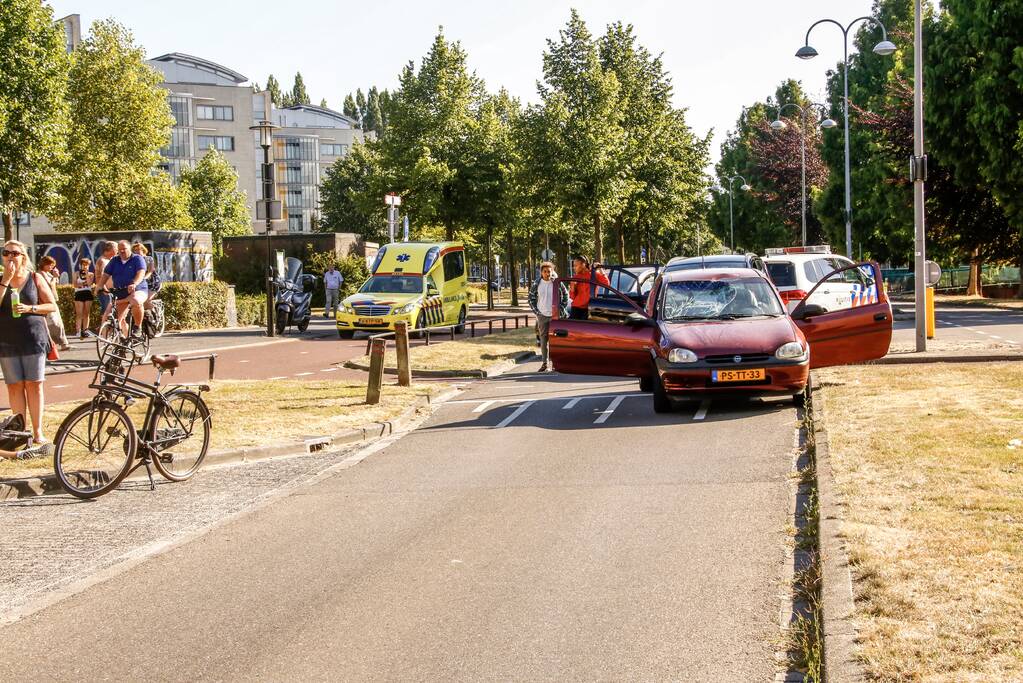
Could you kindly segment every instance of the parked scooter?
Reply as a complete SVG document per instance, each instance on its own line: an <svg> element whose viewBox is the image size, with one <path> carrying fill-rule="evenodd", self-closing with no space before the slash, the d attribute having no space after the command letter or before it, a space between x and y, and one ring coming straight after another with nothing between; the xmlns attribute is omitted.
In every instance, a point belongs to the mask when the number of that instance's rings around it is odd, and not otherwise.
<svg viewBox="0 0 1023 683"><path fill-rule="evenodd" d="M314 284L316 279L314 275L303 274L302 262L296 258L288 257L285 263L285 273L276 279L276 320L275 325L277 334L282 334L287 326L295 325L301 333L308 328L311 316L311 301Z"/></svg>

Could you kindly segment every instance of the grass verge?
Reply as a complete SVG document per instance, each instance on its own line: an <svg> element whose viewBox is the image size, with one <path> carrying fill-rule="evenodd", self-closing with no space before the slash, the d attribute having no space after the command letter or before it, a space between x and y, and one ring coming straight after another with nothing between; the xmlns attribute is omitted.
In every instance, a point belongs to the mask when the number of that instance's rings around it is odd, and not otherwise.
<svg viewBox="0 0 1023 683"><path fill-rule="evenodd" d="M213 431L210 449L216 451L277 445L307 437L328 435L350 428L393 419L412 406L418 397L440 393L449 387L442 384L417 385L407 388L384 384L379 405L365 404L366 384L338 381L302 381L298 380L264 381L218 380L204 397L212 411ZM0 460L0 479L52 474L52 456L28 461ZM70 402L47 406L45 417L46 433L52 440L56 435L58 426L65 416L83 402ZM143 424L146 406L140 402L128 410L137 428Z"/></svg>
<svg viewBox="0 0 1023 683"><path fill-rule="evenodd" d="M1023 363L994 363L963 365L875 366L865 373L861 367L820 370L834 476L846 506L841 533L847 538L853 573L860 657L872 679L889 681L991 681L1023 680L1023 491L1023 447L1011 447L1014 439L1023 439L1023 411L1019 410L1023 381Z"/></svg>
<svg viewBox="0 0 1023 683"><path fill-rule="evenodd" d="M511 359L523 352L536 350L534 329L531 327L486 335L479 337L455 341L434 342L429 346L422 345L410 348L410 363L414 370L449 370L458 371L481 370L499 361ZM396 357L393 345L389 345L385 357L385 367L396 367ZM369 360L367 355L352 360L355 364L368 365Z"/></svg>

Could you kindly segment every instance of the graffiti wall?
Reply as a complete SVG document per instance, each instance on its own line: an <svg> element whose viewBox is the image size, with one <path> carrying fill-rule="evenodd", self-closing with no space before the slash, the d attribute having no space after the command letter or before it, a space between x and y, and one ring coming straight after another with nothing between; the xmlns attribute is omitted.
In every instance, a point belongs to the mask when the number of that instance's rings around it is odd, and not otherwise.
<svg viewBox="0 0 1023 683"><path fill-rule="evenodd" d="M61 283L68 284L80 258L89 258L94 265L102 250L102 245L107 241L127 240L132 243L141 242L154 258L156 268L162 281L211 281L213 277L212 239L210 232L168 231L123 231L119 232L73 233L54 233L36 234L34 241L34 255L36 264L44 256L49 255L55 259L61 275Z"/></svg>

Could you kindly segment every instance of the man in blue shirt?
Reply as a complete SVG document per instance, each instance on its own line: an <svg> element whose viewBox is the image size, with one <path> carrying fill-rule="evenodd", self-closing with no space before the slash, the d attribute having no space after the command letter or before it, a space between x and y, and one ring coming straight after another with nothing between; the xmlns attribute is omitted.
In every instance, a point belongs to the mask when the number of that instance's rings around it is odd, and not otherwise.
<svg viewBox="0 0 1023 683"><path fill-rule="evenodd" d="M99 287L103 291L110 291L112 280L117 317L121 325L122 334L127 336L126 313L130 307L135 326L140 331L143 318L143 304L147 301L148 289L145 279L147 266L143 256L131 253L130 242L123 240L118 243L117 255L106 265Z"/></svg>

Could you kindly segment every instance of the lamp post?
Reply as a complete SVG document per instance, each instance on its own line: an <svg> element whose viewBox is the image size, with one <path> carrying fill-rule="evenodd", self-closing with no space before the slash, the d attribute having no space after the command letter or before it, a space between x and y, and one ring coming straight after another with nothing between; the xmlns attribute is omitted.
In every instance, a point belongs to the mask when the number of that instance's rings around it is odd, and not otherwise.
<svg viewBox="0 0 1023 683"><path fill-rule="evenodd" d="M267 260L266 283L266 336L271 337L275 336L274 315L274 284L271 240L272 230L272 220L281 218L281 202L274 199L274 170L270 160L269 151L272 145L272 132L276 127L269 121L263 119L259 123L248 128L259 133L259 145L263 150L262 177L263 199L257 202L257 219L265 216L266 226L266 240Z"/></svg>
<svg viewBox="0 0 1023 683"><path fill-rule="evenodd" d="M732 200L733 190L733 184L736 179L742 180L743 184L739 188L744 191L748 191L752 188L750 186L744 177L739 175L728 178L728 188L727 192L729 196L730 235L730 248L733 253L734 251L734 221Z"/></svg>
<svg viewBox="0 0 1023 683"><path fill-rule="evenodd" d="M802 233L801 242L802 246L806 246L807 238L807 213L806 190L806 116L808 111L818 108L826 115L826 107L818 103L811 103L804 107L794 103L789 103L776 108L778 112L775 120L769 124L772 129L778 131L786 129L787 125L780 117L786 108L792 107L798 110L801 116L801 170L802 174L801 183L802 215L801 213ZM838 123L826 116L819 124L822 129L829 129L836 127Z"/></svg>
<svg viewBox="0 0 1023 683"><path fill-rule="evenodd" d="M865 16L853 20L846 27L834 19L822 19L811 25L806 34L805 43L794 55L799 58L806 60L816 57L819 53L809 43L810 34L815 27L823 23L835 24L843 32L843 107L844 129L844 165L845 199L846 251L847 257L852 258L852 243L850 161L849 120L848 71L849 66L848 55L848 40L849 32L856 23L864 21L877 25L882 30L882 41L875 45L873 52L881 56L891 55L897 47L887 39L887 31L883 24L873 17Z"/></svg>

